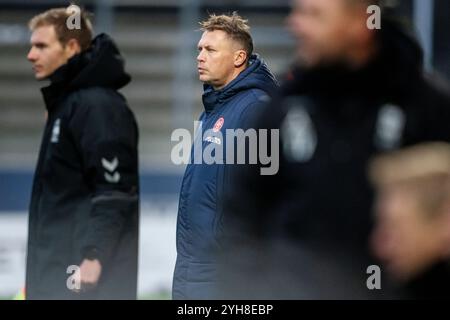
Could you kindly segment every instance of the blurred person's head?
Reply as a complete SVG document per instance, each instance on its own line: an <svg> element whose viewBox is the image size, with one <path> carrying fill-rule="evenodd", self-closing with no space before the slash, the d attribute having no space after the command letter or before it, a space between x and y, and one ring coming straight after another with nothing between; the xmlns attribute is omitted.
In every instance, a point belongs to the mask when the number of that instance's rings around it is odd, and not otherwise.
<svg viewBox="0 0 450 320"><path fill-rule="evenodd" d="M450 259L450 144L425 144L379 157L371 165L371 177L377 191L375 228L372 237L372 247L375 254L382 262L391 276L400 281L408 281L425 272L434 265Z"/></svg>
<svg viewBox="0 0 450 320"><path fill-rule="evenodd" d="M200 81L213 86L216 90L221 89L237 77L248 66L249 60L253 52L253 41L250 32L250 28L245 20L234 12L232 15L210 15L208 19L200 23L203 33L198 45L198 49L199 53L197 58L199 77Z"/></svg>
<svg viewBox="0 0 450 320"><path fill-rule="evenodd" d="M36 79L41 80L46 79L54 73L58 68L67 63L70 58L79 53L89 48L92 38L92 25L85 11L82 11L80 15L80 28L68 29L67 22L72 13L65 8L58 8L46 11L32 18L29 22L29 28L32 33L30 42L31 48L28 54L27 59L32 63Z"/></svg>
<svg viewBox="0 0 450 320"><path fill-rule="evenodd" d="M379 5L379 1L372 0L293 0L293 7L287 21L290 30L297 42L297 55L300 63L306 67L313 67L338 63L342 63L357 67L364 64L370 57L376 49L374 38L374 31L367 27L368 14L366 9L371 5Z"/></svg>

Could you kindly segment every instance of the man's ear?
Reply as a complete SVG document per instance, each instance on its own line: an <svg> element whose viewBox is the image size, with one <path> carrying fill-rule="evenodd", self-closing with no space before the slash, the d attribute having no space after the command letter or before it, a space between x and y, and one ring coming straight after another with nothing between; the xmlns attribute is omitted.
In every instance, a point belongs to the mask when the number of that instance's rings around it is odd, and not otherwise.
<svg viewBox="0 0 450 320"><path fill-rule="evenodd" d="M247 61L247 53L243 50L239 50L235 52L234 60L234 64L236 68L239 68L243 66Z"/></svg>
<svg viewBox="0 0 450 320"><path fill-rule="evenodd" d="M66 43L65 48L66 55L68 59L69 59L75 55L81 53L81 47L79 43L76 39L72 38Z"/></svg>

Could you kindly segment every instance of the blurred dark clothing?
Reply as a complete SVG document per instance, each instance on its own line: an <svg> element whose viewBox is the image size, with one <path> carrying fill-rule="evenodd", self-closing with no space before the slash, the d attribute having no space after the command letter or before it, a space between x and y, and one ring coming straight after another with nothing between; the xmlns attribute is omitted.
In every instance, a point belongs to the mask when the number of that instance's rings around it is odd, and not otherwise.
<svg viewBox="0 0 450 320"><path fill-rule="evenodd" d="M405 299L419 299L423 300L438 299L450 299L450 292L449 288L450 280L450 261L441 261L428 268L428 269L412 279L398 289L398 291L402 293Z"/></svg>
<svg viewBox="0 0 450 320"><path fill-rule="evenodd" d="M222 261L223 297L230 298L318 299L381 298L391 297L382 273L382 290L369 290L365 283L370 276L366 271L369 266L377 263L371 257L368 240L372 225L371 211L373 202L373 192L367 178L368 161L377 154L426 141L450 141L450 95L428 82L422 70L422 53L416 42L394 23L386 22L377 34L378 50L376 56L363 67L356 70L344 65L331 65L308 69L296 68L276 99L263 112L255 124L257 128L280 129L280 169L278 175L261 177L259 166L246 166L234 172L233 191L226 198L224 205L227 211L225 224L228 247Z"/></svg>
<svg viewBox="0 0 450 320"><path fill-rule="evenodd" d="M103 34L95 38L90 49L71 58L68 63L58 68L51 77L51 85L42 89L48 112L48 116L36 169L29 212L29 231L26 276L26 299L136 299L137 289L138 227L138 202L139 192L138 169L138 129L134 116L125 99L117 90L129 83L130 77L124 72L124 62L116 46L108 36ZM73 271L67 272L68 267L72 265L79 266L84 258L100 260L102 267L102 274L96 289L88 293L74 294L67 286L67 280Z"/></svg>
<svg viewBox="0 0 450 320"><path fill-rule="evenodd" d="M195 163L193 146L191 154L191 161L186 169L181 187L177 225L177 259L174 274L172 295L174 299L210 299L217 288L217 261L215 253L221 248L222 221L224 214L221 205L223 195L229 187L229 173L234 165L220 164ZM221 90L215 90L209 85L204 86L203 102L205 110L200 117L202 128L194 139L198 139L195 144L200 146L202 154L215 143L223 149L223 159L227 159L226 148L226 130L239 129L247 130L248 123L263 103L273 92L277 86L277 82L264 61L258 55L253 55L250 60L250 65L240 75ZM212 129L209 137L204 137L205 132ZM213 136L219 141L214 143Z"/></svg>

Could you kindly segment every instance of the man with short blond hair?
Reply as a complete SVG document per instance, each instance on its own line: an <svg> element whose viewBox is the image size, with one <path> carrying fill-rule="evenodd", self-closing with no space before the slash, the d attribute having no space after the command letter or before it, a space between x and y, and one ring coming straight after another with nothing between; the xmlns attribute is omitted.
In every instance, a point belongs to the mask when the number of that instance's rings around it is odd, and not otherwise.
<svg viewBox="0 0 450 320"><path fill-rule="evenodd" d="M207 32L205 31L212 32L218 30L224 31L232 40L234 40L235 44L244 50L247 56L247 64L254 50L253 40L250 32L250 28L246 20L245 20L235 13L230 16L224 15L218 15L212 14L209 19L204 21L200 23L202 32Z"/></svg>
<svg viewBox="0 0 450 320"><path fill-rule="evenodd" d="M197 63L199 78L204 84L203 104L205 109L200 118L202 129L211 131L211 135L203 138L203 130L197 136L196 145L202 145L202 153L213 146L222 148L226 145L224 135L227 129L247 129L251 118L276 87L276 80L262 59L253 52L253 43L247 22L235 12L231 15L212 15L205 21L201 23L203 33L198 45ZM227 218L223 216L221 200L229 186L230 165L216 163L210 164L195 164L192 157L191 162L186 169L180 195L177 229L177 257L173 285L173 298L178 299L203 299L214 298L217 287L217 263L216 258L222 242L222 221ZM227 158L224 150L223 159Z"/></svg>

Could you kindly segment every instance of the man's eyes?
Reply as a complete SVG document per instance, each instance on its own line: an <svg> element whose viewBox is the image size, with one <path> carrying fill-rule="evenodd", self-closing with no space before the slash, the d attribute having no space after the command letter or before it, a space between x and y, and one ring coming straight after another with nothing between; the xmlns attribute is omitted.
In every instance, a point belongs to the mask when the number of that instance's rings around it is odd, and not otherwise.
<svg viewBox="0 0 450 320"><path fill-rule="evenodd" d="M208 52L213 52L217 51L217 50L210 48L198 48L199 53L200 52L204 49Z"/></svg>

